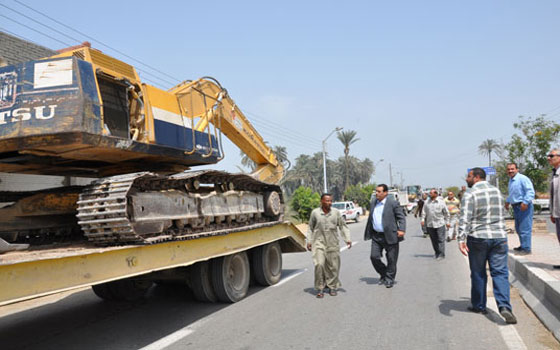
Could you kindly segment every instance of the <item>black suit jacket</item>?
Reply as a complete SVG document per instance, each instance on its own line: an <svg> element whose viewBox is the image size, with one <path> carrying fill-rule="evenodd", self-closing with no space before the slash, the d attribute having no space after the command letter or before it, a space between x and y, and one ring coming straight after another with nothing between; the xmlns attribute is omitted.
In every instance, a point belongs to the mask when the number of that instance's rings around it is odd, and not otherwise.
<svg viewBox="0 0 560 350"><path fill-rule="evenodd" d="M394 198L392 195L387 195L382 215L383 233L387 244L393 244L398 243L400 239L397 234L397 231L406 231L406 221L403 209L400 205ZM374 232L372 224L373 221L372 217L374 209L378 201L375 199L371 202L370 213L364 234L364 240L372 239L373 232Z"/></svg>

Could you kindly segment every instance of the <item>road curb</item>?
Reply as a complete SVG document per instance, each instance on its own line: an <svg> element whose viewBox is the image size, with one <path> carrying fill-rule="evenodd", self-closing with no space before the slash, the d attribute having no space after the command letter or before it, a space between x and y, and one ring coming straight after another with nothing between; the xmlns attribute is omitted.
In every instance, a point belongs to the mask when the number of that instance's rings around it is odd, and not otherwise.
<svg viewBox="0 0 560 350"><path fill-rule="evenodd" d="M518 257L510 253L508 259L508 263L510 274L510 283L520 291L521 296L541 321L552 333L556 339L560 341L560 281L550 275L544 270L540 268L532 266L534 263L526 259Z"/></svg>

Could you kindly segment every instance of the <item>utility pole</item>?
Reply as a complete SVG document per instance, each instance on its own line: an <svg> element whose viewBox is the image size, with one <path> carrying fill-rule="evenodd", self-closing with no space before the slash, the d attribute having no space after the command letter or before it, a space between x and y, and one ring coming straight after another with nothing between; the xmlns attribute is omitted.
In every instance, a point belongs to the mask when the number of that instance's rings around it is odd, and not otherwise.
<svg viewBox="0 0 560 350"><path fill-rule="evenodd" d="M392 188L393 187L393 183L392 170L391 164L389 161L389 166L390 182L390 188Z"/></svg>
<svg viewBox="0 0 560 350"><path fill-rule="evenodd" d="M343 127L336 127L322 142L323 163L324 190L323 194L328 192L327 181L326 162L326 142L329 137L335 132L337 132L343 129Z"/></svg>

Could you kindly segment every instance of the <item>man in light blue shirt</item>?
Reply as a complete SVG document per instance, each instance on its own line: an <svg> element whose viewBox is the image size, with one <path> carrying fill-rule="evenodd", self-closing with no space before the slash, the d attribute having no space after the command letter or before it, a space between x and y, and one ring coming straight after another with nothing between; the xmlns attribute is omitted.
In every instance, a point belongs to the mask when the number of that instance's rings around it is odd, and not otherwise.
<svg viewBox="0 0 560 350"><path fill-rule="evenodd" d="M509 163L507 166L507 173L510 178L508 186L508 197L505 206L508 211L511 204L515 221L515 228L520 240L520 247L513 248L518 254L525 255L531 253L531 244L533 217L533 200L535 196L534 188L530 179L526 176L520 173L516 163Z"/></svg>
<svg viewBox="0 0 560 350"><path fill-rule="evenodd" d="M384 205L386 201L386 197L381 201L377 201L377 203L373 211L373 227L376 232L383 232L382 213L383 215Z"/></svg>

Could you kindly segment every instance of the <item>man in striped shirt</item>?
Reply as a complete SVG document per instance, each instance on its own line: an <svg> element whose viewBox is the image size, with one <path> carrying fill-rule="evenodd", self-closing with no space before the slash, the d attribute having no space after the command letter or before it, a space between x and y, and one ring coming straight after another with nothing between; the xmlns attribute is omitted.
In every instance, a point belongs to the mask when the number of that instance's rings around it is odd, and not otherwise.
<svg viewBox="0 0 560 350"><path fill-rule="evenodd" d="M471 273L471 306L468 310L478 313L487 314L486 306L487 298L486 287L487 281L486 264L488 263L493 282L493 292L500 313L508 324L514 324L518 322L513 314L510 299L510 287L508 277L508 255L507 234L505 230L504 213L504 205L502 196L498 189L487 182L484 170L480 168L474 168L469 171L466 180L469 189L462 198L459 220L458 234L459 248L462 254L468 256Z"/></svg>

